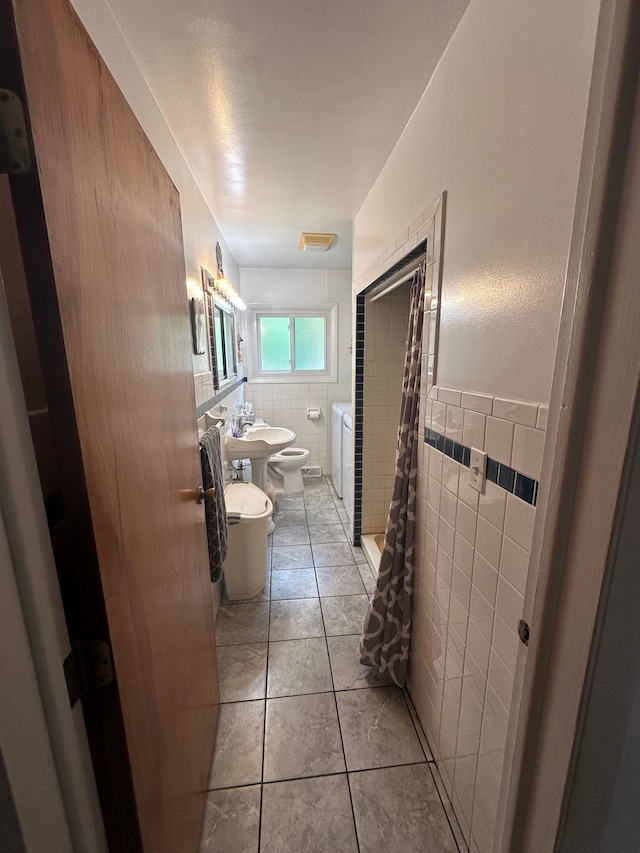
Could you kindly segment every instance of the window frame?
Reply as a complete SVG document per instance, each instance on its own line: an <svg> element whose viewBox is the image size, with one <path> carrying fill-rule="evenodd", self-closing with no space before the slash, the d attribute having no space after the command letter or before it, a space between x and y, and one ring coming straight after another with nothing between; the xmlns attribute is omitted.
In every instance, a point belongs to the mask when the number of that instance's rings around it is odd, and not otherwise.
<svg viewBox="0 0 640 853"><path fill-rule="evenodd" d="M248 318L251 345L248 349L247 370L248 382L297 384L302 383L322 383L337 382L337 357L338 303L289 303L255 303L248 306ZM325 321L325 369L321 371L309 370L269 371L261 369L260 336L259 322L262 317L288 317L290 338L293 348L295 318L322 317Z"/></svg>

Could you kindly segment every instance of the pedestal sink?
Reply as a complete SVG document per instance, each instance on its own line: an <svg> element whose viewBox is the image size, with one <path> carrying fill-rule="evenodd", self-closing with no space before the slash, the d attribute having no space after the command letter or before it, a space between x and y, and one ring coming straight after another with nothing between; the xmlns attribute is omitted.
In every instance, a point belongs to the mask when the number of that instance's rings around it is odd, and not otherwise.
<svg viewBox="0 0 640 853"><path fill-rule="evenodd" d="M221 453L223 461L230 461L240 459L252 459L253 483L266 493L267 487L267 462L269 457L289 446L296 440L296 435L292 430L285 428L261 426L247 429L242 437L235 437L228 435L222 436L221 447Z"/></svg>

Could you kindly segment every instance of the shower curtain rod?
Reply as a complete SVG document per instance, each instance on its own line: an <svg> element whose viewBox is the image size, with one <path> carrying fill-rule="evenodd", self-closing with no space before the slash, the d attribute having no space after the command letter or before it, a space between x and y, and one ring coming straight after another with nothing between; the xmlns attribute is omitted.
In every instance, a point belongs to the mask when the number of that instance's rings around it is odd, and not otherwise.
<svg viewBox="0 0 640 853"><path fill-rule="evenodd" d="M426 255L423 254L408 263L390 278L384 285L383 289L370 298L370 302L374 302L387 295L410 279L425 260Z"/></svg>

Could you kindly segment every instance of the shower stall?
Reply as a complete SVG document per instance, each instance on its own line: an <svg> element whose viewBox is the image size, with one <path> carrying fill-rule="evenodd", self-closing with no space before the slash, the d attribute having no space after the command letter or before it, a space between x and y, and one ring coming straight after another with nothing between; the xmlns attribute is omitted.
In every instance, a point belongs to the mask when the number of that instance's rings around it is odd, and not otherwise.
<svg viewBox="0 0 640 853"><path fill-rule="evenodd" d="M354 459L353 536L355 544L361 544L373 570L377 572L380 550L375 541L375 535L384 535L393 487L404 366L406 351L411 282L416 269L424 260L427 245L425 240L383 276L358 296L356 306L356 377L353 419L354 441Z"/></svg>

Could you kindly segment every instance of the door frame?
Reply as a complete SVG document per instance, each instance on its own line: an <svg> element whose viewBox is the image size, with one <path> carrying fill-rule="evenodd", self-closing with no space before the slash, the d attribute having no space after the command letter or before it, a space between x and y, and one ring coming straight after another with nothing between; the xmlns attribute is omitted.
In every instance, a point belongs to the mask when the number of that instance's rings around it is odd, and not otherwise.
<svg viewBox="0 0 640 853"><path fill-rule="evenodd" d="M81 708L71 709L61 664L70 650L58 580L53 557L25 403L0 270L0 396L3 414L0 435L0 582L2 590L0 625L3 648L12 652L1 657L2 683L16 685L3 696L0 731L0 748L25 848L30 852L50 850L53 838L60 853L83 850L89 853L105 853L107 846Z"/></svg>
<svg viewBox="0 0 640 853"><path fill-rule="evenodd" d="M640 780L637 773L637 758L640 745L640 623L637 617L637 606L640 599L640 577L637 564L640 544L640 395L636 399L634 423L625 466L626 475L617 509L615 527L601 602L572 760L571 772L565 796L566 805L556 849L565 853L598 850L637 850L640 845L640 814L637 805L640 794Z"/></svg>
<svg viewBox="0 0 640 853"><path fill-rule="evenodd" d="M494 849L501 851L553 851L562 824L584 691L590 676L590 656L610 550L615 543L616 508L625 483L624 461L631 432L640 365L639 345L640 290L632 284L631 271L640 267L640 247L636 238L640 189L638 137L640 118L637 90L640 55L638 40L640 11L634 0L603 0L600 10L594 64L551 397L549 419L524 614L532 629L529 647L519 649Z"/></svg>

